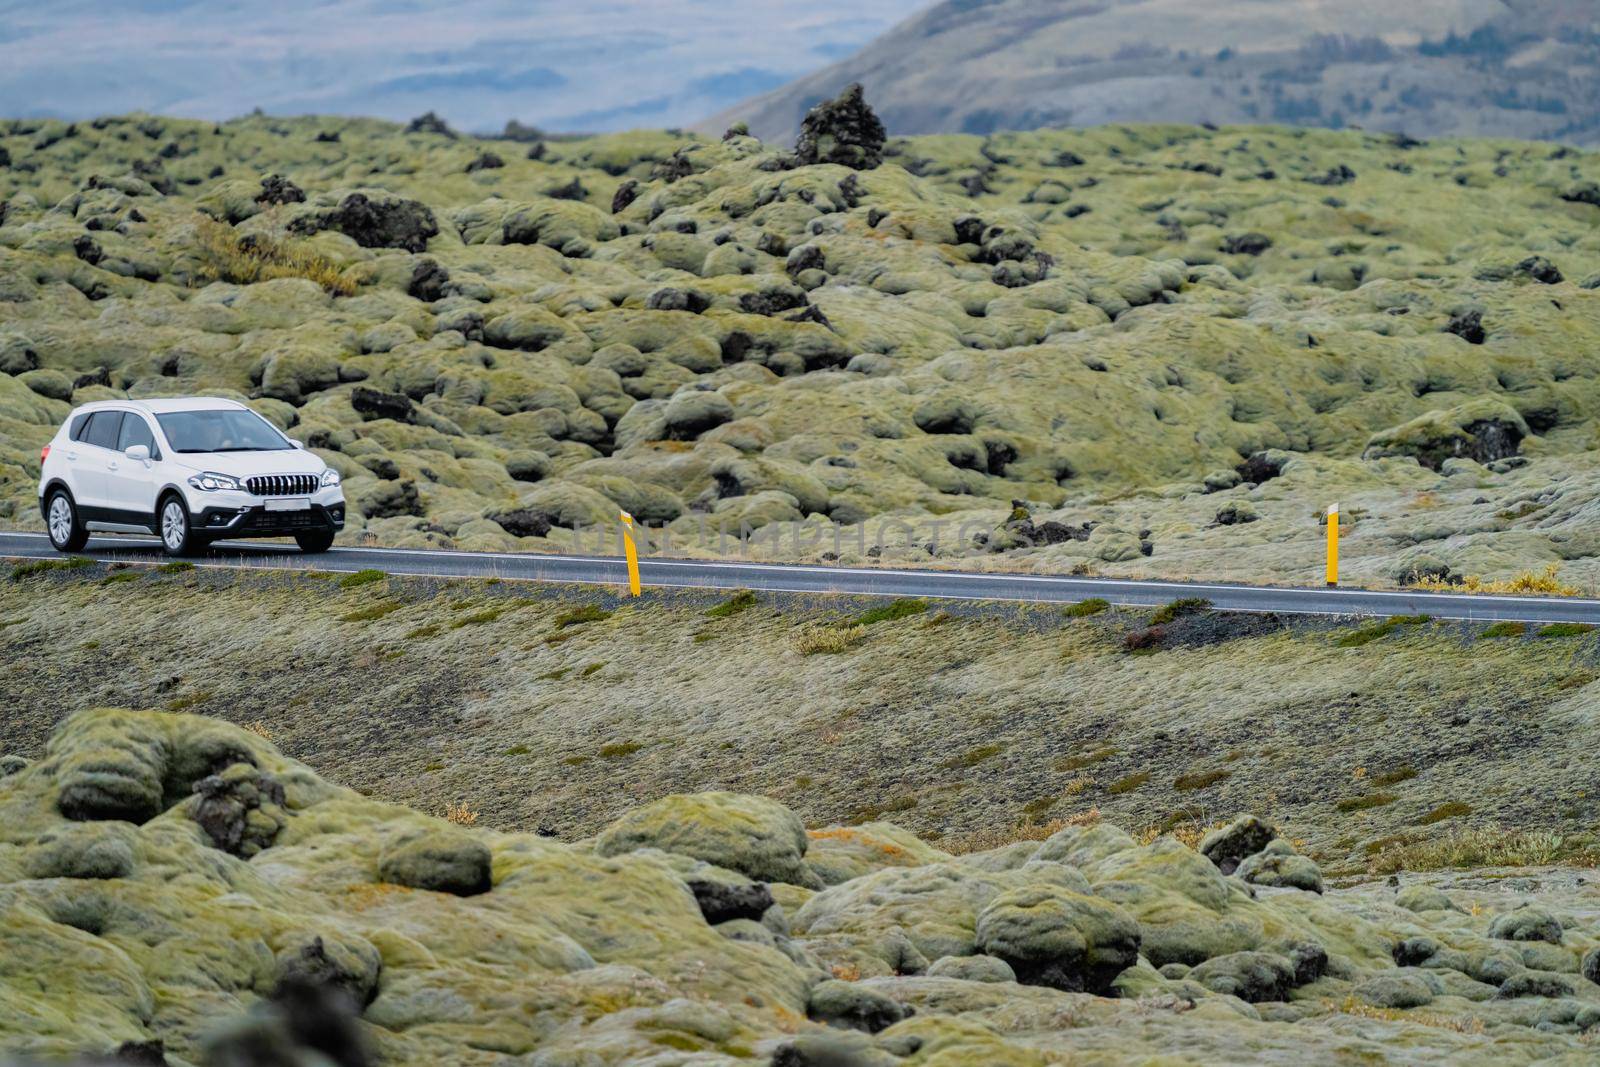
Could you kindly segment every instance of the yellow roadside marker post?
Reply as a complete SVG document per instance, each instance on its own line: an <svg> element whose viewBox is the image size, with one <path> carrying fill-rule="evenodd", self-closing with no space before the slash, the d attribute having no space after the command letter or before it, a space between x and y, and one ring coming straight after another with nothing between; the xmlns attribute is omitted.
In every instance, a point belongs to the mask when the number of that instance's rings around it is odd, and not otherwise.
<svg viewBox="0 0 1600 1067"><path fill-rule="evenodd" d="M1338 583L1339 559L1339 508L1337 503L1329 508L1327 515L1327 549L1326 584L1330 587L1336 587Z"/></svg>
<svg viewBox="0 0 1600 1067"><path fill-rule="evenodd" d="M630 594L636 598L642 595L638 563L637 549L634 534L633 518L630 513L624 511L620 512L625 556L627 565Z"/></svg>

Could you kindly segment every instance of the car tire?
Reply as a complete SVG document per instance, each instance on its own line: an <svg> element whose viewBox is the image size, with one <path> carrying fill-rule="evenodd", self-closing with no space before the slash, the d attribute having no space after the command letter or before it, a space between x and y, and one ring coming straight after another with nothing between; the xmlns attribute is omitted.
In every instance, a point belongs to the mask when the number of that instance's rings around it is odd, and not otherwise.
<svg viewBox="0 0 1600 1067"><path fill-rule="evenodd" d="M206 540L191 529L189 512L182 499L174 493L164 497L158 505L157 518L157 528L164 552L169 556L179 557L199 554L206 546Z"/></svg>
<svg viewBox="0 0 1600 1067"><path fill-rule="evenodd" d="M295 540L301 551L305 553L319 553L327 551L331 546L335 538L334 530L315 530L295 534Z"/></svg>
<svg viewBox="0 0 1600 1067"><path fill-rule="evenodd" d="M77 552L82 550L88 542L89 534L79 515L70 494L63 488L57 488L50 494L44 509L48 534L53 547L59 552Z"/></svg>

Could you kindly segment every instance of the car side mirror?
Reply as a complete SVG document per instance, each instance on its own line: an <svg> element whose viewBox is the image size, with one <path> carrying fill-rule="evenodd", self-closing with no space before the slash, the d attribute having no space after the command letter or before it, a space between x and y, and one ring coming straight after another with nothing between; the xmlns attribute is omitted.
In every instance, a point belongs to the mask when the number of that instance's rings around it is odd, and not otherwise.
<svg viewBox="0 0 1600 1067"><path fill-rule="evenodd" d="M304 449L304 444L301 440L292 438L288 441L295 449Z"/></svg>
<svg viewBox="0 0 1600 1067"><path fill-rule="evenodd" d="M150 451L147 445L137 444L131 446L126 449L124 454L130 461L141 462L148 462L150 459Z"/></svg>

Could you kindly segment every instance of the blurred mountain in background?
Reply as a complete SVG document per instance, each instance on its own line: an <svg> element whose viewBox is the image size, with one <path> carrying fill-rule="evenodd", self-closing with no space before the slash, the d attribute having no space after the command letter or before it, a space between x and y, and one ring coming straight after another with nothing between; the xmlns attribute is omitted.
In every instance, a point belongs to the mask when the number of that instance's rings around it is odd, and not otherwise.
<svg viewBox="0 0 1600 1067"><path fill-rule="evenodd" d="M743 119L759 137L788 139L809 106L858 81L893 134L960 133L1128 122L1280 123L1340 128L1348 126L1421 135L1479 135L1600 142L1600 25L1593 0L1041 0L947 0L895 27L855 55L716 116L703 125L712 130Z"/></svg>
<svg viewBox="0 0 1600 1067"><path fill-rule="evenodd" d="M510 118L560 132L682 126L846 56L923 5L926 0L876 0L869 6L838 0L741 0L736 11L724 0L588 0L580 5L551 0L347 0L280 0L267 6L231 0L130 0L114 5L81 0L23 4L0 0L0 116L77 119L133 110L217 121L261 108L270 114L344 114L403 120L431 109L461 130L499 130Z"/></svg>

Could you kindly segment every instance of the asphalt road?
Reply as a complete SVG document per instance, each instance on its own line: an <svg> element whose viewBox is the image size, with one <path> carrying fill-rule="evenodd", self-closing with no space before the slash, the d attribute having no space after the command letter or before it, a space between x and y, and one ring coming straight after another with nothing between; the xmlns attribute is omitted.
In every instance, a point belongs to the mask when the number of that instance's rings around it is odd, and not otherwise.
<svg viewBox="0 0 1600 1067"><path fill-rule="evenodd" d="M1545 597L1517 597L1316 588L1295 588L1057 576L669 559L642 559L641 576L644 587L747 589L807 593L1053 603L1071 603L1098 596L1119 605L1153 607L1180 597L1203 597L1222 610L1330 615L1427 615L1447 619L1538 623L1577 622L1600 624L1600 600ZM232 568L312 569L349 572L373 567L394 574L618 585L627 581L621 558L372 548L337 548L321 555L304 555L288 545L265 542L218 542L196 565ZM160 545L152 538L97 535L82 554L101 561L161 562ZM43 534L0 533L0 556L12 558L56 558Z"/></svg>

